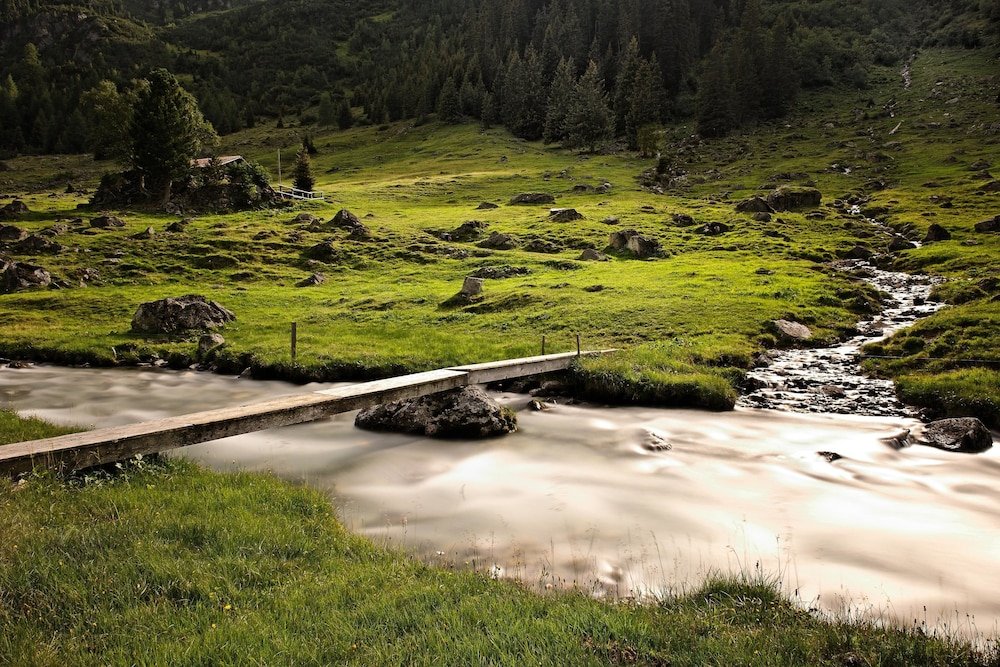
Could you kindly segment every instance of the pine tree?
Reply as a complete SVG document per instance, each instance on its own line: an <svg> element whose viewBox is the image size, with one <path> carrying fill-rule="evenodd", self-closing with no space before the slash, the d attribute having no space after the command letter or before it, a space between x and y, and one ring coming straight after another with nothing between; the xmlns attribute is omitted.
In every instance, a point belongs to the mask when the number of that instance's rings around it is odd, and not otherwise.
<svg viewBox="0 0 1000 667"><path fill-rule="evenodd" d="M633 37L624 51L619 58L618 65L618 74L615 81L613 108L616 116L616 133L622 135L628 132L626 125L630 110L630 100L635 90L640 62L639 45L637 39Z"/></svg>
<svg viewBox="0 0 1000 667"><path fill-rule="evenodd" d="M591 61L586 71L576 85L574 101L566 120L567 145L574 147L586 147L592 152L596 151L598 144L612 135L614 128L614 117L608 106L608 101L597 63Z"/></svg>
<svg viewBox="0 0 1000 667"><path fill-rule="evenodd" d="M639 149L638 137L639 129L645 126L658 124L662 120L665 95L658 64L644 59L640 59L635 75L631 92L627 99L625 125L625 133L630 149Z"/></svg>
<svg viewBox="0 0 1000 667"><path fill-rule="evenodd" d="M314 179L312 175L309 155L307 150L303 147L297 152L295 165L293 171L293 186L299 190L308 191L312 191L314 186Z"/></svg>
<svg viewBox="0 0 1000 667"><path fill-rule="evenodd" d="M720 43L710 54L705 64L705 68L700 78L697 102L697 125L698 133L706 137L720 137L728 133L735 125L735 119L731 108L733 95L732 87L726 67L724 48Z"/></svg>
<svg viewBox="0 0 1000 667"><path fill-rule="evenodd" d="M174 76L164 69L156 69L150 73L147 84L141 87L134 105L130 126L131 162L133 167L143 175L146 185L162 195L164 202L169 198L172 181L182 178L190 172L190 161L203 147L216 139L214 130L202 115L193 96L182 88Z"/></svg>
<svg viewBox="0 0 1000 667"><path fill-rule="evenodd" d="M482 106L480 114L481 124L484 129L490 129L498 120L498 115L494 95L488 92L483 95L482 102Z"/></svg>
<svg viewBox="0 0 1000 667"><path fill-rule="evenodd" d="M570 60L562 59L558 64L550 90L543 138L546 143L561 141L566 137L566 119L574 100L576 84L575 67Z"/></svg>
<svg viewBox="0 0 1000 667"><path fill-rule="evenodd" d="M337 116L337 124L340 130L344 130L348 129L354 125L354 116L349 102L346 97L341 100Z"/></svg>
<svg viewBox="0 0 1000 667"><path fill-rule="evenodd" d="M320 96L317 113L318 119L318 123L323 126L331 126L337 122L336 109L332 97L329 92L323 92Z"/></svg>
<svg viewBox="0 0 1000 667"><path fill-rule="evenodd" d="M462 114L459 96L454 79L449 77L442 88L438 99L437 108L438 117L443 122L451 124L459 123L462 118Z"/></svg>

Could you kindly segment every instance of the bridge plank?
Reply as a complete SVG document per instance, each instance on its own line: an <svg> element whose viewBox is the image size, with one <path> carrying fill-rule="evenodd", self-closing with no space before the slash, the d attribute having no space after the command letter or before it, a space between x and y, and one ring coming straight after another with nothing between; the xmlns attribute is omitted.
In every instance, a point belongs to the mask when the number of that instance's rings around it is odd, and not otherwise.
<svg viewBox="0 0 1000 667"><path fill-rule="evenodd" d="M315 392L286 396L258 403L229 407L46 439L0 446L0 472L10 475L20 474L41 466L61 470L75 470L123 460L141 454L148 454L243 434L318 420L336 414L393 401L422 396L469 385L541 374L568 368L578 355L574 352L450 368L343 386ZM586 352L587 356L605 352Z"/></svg>

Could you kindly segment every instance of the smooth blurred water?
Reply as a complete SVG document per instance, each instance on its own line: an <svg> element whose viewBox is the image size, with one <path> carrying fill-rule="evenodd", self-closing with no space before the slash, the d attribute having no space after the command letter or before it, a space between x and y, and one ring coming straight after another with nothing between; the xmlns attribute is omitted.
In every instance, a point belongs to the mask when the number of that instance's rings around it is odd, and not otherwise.
<svg viewBox="0 0 1000 667"><path fill-rule="evenodd" d="M527 412L525 395L499 395L500 400L519 410L520 432L504 438L477 442L440 441L356 430L351 413L316 423L218 441L180 450L180 454L219 469L265 470L328 492L347 526L360 533L395 544L428 561L522 578L528 585L579 586L596 593L623 596L685 590L713 571L780 574L786 590L806 604L829 610L849 610L962 631L996 632L1000 609L1000 452L971 456L918 447L895 450L880 441L918 423L904 418L801 414L747 409L722 414L688 410L557 406L546 412ZM24 370L0 369L0 404L58 422L109 426L319 389L188 372L77 369L40 366ZM831 463L817 452L835 452L845 458Z"/></svg>

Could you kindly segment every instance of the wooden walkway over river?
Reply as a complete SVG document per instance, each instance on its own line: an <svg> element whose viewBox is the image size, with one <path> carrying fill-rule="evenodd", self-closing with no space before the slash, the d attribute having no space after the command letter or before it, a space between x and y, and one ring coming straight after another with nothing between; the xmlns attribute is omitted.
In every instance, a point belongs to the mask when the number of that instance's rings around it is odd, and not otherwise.
<svg viewBox="0 0 1000 667"><path fill-rule="evenodd" d="M0 446L0 474L15 475L39 468L71 471L128 459L140 454L149 454L253 432L318 420L332 415L403 399L413 398L461 387L532 376L567 369L581 356L594 356L612 352L602 351L555 354L455 367L276 398L270 401L167 418L136 424L107 428L52 438Z"/></svg>

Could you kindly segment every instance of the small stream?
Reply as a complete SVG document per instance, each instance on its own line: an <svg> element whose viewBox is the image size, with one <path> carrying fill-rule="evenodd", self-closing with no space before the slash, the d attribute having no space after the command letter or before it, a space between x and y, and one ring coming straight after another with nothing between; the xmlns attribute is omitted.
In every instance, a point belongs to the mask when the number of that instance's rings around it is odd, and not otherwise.
<svg viewBox="0 0 1000 667"><path fill-rule="evenodd" d="M893 381L868 376L861 371L861 348L866 344L882 340L939 310L944 305L930 300L930 293L939 280L930 277L883 270L861 260L839 262L838 268L863 280L888 296L888 301L879 315L857 324L858 334L845 342L829 347L772 351L767 358L767 364L750 372L748 376L755 389L741 396L741 406L803 412L887 416L917 416L916 410L901 403L896 397Z"/></svg>

